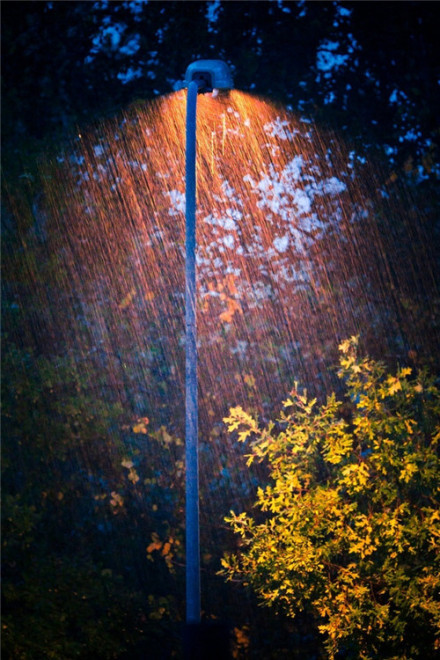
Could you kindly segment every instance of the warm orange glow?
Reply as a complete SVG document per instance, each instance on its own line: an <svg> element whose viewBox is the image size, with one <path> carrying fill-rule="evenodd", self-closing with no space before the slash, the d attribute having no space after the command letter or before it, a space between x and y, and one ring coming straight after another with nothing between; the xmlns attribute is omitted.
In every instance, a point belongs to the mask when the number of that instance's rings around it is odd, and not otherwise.
<svg viewBox="0 0 440 660"><path fill-rule="evenodd" d="M389 235L379 234L376 214L390 212L378 194L372 172L365 166L362 180L353 174L352 156L336 137L265 101L234 90L227 95L205 95L198 98L198 261L201 415L220 420L229 404L271 401L276 405L295 378L308 385L334 382L334 374L327 366L336 362L335 351L339 340L359 332L375 341L397 331L414 338L416 309L402 311L405 299L410 298L417 274L423 271L426 287L435 279L427 256L417 251L403 264ZM180 396L183 389L184 187L185 110L186 94L183 90L152 102L131 107L119 117L90 128L57 161L44 165L44 213L53 273L39 274L57 332L68 344L83 351L85 362L102 375L103 386L126 403L127 389L132 389L132 404L140 410L160 410L157 391L149 391L150 373L164 382L163 398ZM63 302L51 301L48 292L51 276L64 294ZM405 202L392 212L406 222Z"/></svg>

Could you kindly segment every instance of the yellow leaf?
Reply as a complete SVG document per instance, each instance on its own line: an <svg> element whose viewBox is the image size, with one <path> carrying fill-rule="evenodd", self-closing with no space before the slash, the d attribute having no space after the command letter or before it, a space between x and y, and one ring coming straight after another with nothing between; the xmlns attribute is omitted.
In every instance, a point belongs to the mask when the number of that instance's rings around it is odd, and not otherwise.
<svg viewBox="0 0 440 660"><path fill-rule="evenodd" d="M152 541L146 549L147 553L150 554L154 551L156 550L160 550L162 547L162 543L159 541Z"/></svg>
<svg viewBox="0 0 440 660"><path fill-rule="evenodd" d="M242 309L240 305L237 301L232 298L227 297L222 293L221 299L223 295L227 302L227 310L223 312L219 315L219 319L223 322L230 323L236 311L242 313Z"/></svg>
<svg viewBox="0 0 440 660"><path fill-rule="evenodd" d="M412 424L417 424L413 421L415 420L404 420L405 425L408 433L409 434L411 435L413 433L413 429Z"/></svg>
<svg viewBox="0 0 440 660"><path fill-rule="evenodd" d="M155 550L159 550L161 549L163 544L160 540L158 534L154 531L151 536L152 538L152 542L147 546L146 550L149 554Z"/></svg>
<svg viewBox="0 0 440 660"><path fill-rule="evenodd" d="M134 288L133 287L130 291L123 299L120 303L119 306L120 309L124 309L128 307L132 301L136 294L136 292Z"/></svg>
<svg viewBox="0 0 440 660"><path fill-rule="evenodd" d="M168 542L167 542L163 545L162 552L162 556L166 556L170 552L171 546L172 545Z"/></svg>
<svg viewBox="0 0 440 660"><path fill-rule="evenodd" d="M349 351L351 347L356 348L358 344L358 338L357 336L353 336L348 339L347 339L342 342L341 343L338 348L342 353L347 354Z"/></svg>
<svg viewBox="0 0 440 660"><path fill-rule="evenodd" d="M114 507L122 506L123 504L123 498L117 493L118 492L112 491L111 495L110 504Z"/></svg>
<svg viewBox="0 0 440 660"><path fill-rule="evenodd" d="M137 420L137 424L133 427L133 432L136 433L147 434L147 425L149 424L149 420L146 416Z"/></svg>
<svg viewBox="0 0 440 660"><path fill-rule="evenodd" d="M245 384L252 388L254 388L256 384L255 378L251 375L246 374L244 377L244 380Z"/></svg>
<svg viewBox="0 0 440 660"><path fill-rule="evenodd" d="M397 377L389 376L387 380L388 388L388 394L392 396L393 395L402 389L402 386L400 381Z"/></svg>
<svg viewBox="0 0 440 660"><path fill-rule="evenodd" d="M399 479L404 481L407 483L410 481L414 474L416 474L419 470L417 465L412 459L408 459L404 467L401 471L399 475Z"/></svg>
<svg viewBox="0 0 440 660"><path fill-rule="evenodd" d="M134 469L130 469L128 476L128 478L133 484L137 483L140 479L139 475L137 473Z"/></svg>
<svg viewBox="0 0 440 660"><path fill-rule="evenodd" d="M133 465L133 461L126 459L124 459L121 463L122 466L128 469L132 468L134 464Z"/></svg>

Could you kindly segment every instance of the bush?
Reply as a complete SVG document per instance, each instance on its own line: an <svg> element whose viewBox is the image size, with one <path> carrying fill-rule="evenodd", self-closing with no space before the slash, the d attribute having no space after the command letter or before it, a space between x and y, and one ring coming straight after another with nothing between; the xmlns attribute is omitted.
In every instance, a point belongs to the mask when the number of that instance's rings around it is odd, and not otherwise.
<svg viewBox="0 0 440 660"><path fill-rule="evenodd" d="M396 375L389 374L383 364L357 355L357 337L340 344L340 376L346 383L349 398L342 404L333 393L322 406L294 388L286 400L279 420L261 429L255 419L238 407L232 409L226 421L230 432L238 431L239 441L250 441L249 466L254 461L264 462L270 469L271 484L258 489L255 514L231 512L226 520L240 538L237 553L223 557L221 573L229 580L238 578L257 592L263 604L274 607L292 617L299 611L309 612L323 638L325 649L331 659L338 653L351 658L413 658L423 653L431 657L440 646L439 557L439 485L440 393L433 377L422 369L416 373L410 368L398 368Z"/></svg>

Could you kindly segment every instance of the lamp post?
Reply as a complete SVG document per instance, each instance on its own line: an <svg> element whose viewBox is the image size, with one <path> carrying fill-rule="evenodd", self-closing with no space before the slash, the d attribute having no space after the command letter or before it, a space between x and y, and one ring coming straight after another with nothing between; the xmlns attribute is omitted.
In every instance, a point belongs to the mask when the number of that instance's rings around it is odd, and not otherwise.
<svg viewBox="0 0 440 660"><path fill-rule="evenodd" d="M227 65L222 60L200 60L189 64L184 78L187 90L186 125L186 173L185 194L186 200L185 281L185 352L185 446L186 470L186 623L194 628L200 624L200 566L198 446L197 343L196 306L196 121L197 97L199 93L211 92L215 89L225 90L233 88L233 81ZM198 657L199 653L194 650L189 652L188 657Z"/></svg>

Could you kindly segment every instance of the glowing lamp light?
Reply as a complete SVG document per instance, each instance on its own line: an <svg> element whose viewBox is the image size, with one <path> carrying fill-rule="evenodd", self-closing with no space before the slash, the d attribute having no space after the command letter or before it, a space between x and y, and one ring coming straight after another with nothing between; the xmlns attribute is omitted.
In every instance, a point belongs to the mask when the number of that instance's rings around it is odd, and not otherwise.
<svg viewBox="0 0 440 660"><path fill-rule="evenodd" d="M234 85L231 73L227 64L221 60L198 60L190 64L187 68L185 76L184 86L187 88L192 81L197 81L199 85L199 93L211 92L215 89L222 90L227 90L232 89Z"/></svg>

